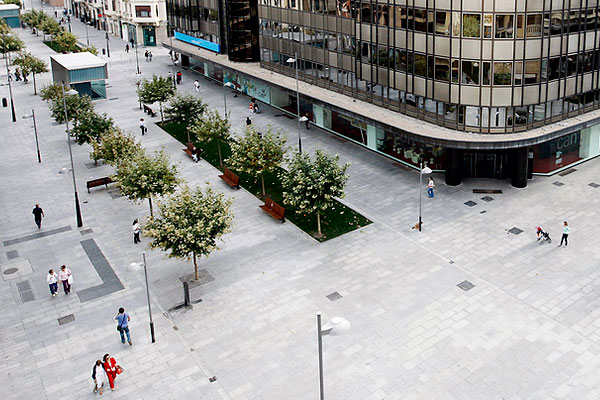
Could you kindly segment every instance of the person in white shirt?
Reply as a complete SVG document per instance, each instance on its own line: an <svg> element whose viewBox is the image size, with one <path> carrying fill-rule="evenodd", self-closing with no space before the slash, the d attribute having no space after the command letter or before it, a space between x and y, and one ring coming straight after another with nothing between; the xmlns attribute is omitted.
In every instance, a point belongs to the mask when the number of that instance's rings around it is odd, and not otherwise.
<svg viewBox="0 0 600 400"><path fill-rule="evenodd" d="M141 242L140 238L141 228L137 218L133 222L133 228L134 240L134 244L140 243Z"/></svg>
<svg viewBox="0 0 600 400"><path fill-rule="evenodd" d="M54 269L50 269L47 276L47 280L51 294L52 296L56 296L58 291L58 278L57 274L52 270Z"/></svg>
<svg viewBox="0 0 600 400"><path fill-rule="evenodd" d="M147 131L146 123L144 119L144 118L141 118L140 121L139 126L140 126L142 137Z"/></svg>
<svg viewBox="0 0 600 400"><path fill-rule="evenodd" d="M433 188L435 187L433 179L430 176L429 178L428 187L427 191L429 199L434 197L434 192Z"/></svg>
<svg viewBox="0 0 600 400"><path fill-rule="evenodd" d="M69 280L72 274L70 270L64 265L62 265L60 271L58 275L58 279L62 282L65 294L69 294L71 289L71 284Z"/></svg>
<svg viewBox="0 0 600 400"><path fill-rule="evenodd" d="M195 80L194 83L194 85L196 92L199 92L200 85L198 80Z"/></svg>
<svg viewBox="0 0 600 400"><path fill-rule="evenodd" d="M568 244L568 237L570 233L570 228L568 225L567 221L564 221L563 224L563 232L559 246L560 248L562 245L564 241L565 244L565 248Z"/></svg>

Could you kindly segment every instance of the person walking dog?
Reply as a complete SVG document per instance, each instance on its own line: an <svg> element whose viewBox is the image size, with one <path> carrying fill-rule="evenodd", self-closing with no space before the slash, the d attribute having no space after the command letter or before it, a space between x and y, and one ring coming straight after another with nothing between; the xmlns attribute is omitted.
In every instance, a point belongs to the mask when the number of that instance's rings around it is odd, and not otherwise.
<svg viewBox="0 0 600 400"><path fill-rule="evenodd" d="M561 247L564 240L565 246L565 248L568 244L568 237L570 233L570 228L568 225L567 221L564 221L563 224L563 231L560 244L559 243L559 247Z"/></svg>
<svg viewBox="0 0 600 400"><path fill-rule="evenodd" d="M125 335L130 346L132 343L130 333L129 326L130 317L125 311L123 307L119 308L117 316L114 318L118 323L117 327L117 331L120 333L121 341L124 345L125 341Z"/></svg>

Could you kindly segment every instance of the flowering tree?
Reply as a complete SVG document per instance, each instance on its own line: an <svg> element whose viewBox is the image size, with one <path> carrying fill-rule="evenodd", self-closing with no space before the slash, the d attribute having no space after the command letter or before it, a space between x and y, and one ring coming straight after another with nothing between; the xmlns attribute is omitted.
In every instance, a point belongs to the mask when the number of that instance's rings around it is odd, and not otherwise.
<svg viewBox="0 0 600 400"><path fill-rule="evenodd" d="M147 198L149 202L151 216L153 215L152 200L152 196L161 196L173 193L176 187L181 182L177 176L177 166L169 164L169 157L162 151L155 152L154 156L149 156L142 152L137 153L132 156L122 160L117 167L117 174L116 179L119 183L121 192L133 202L138 202Z"/></svg>
<svg viewBox="0 0 600 400"><path fill-rule="evenodd" d="M245 135L237 141L232 142L231 147L232 155L226 162L230 168L236 171L244 172L252 176L261 178L262 190L263 196L266 196L264 181L264 173L273 171L284 161L285 147L286 139L280 135L273 133L270 126L265 134L257 132L252 126L247 126Z"/></svg>
<svg viewBox="0 0 600 400"><path fill-rule="evenodd" d="M345 195L344 191L348 178L346 174L349 162L342 166L338 165L340 155L330 156L317 149L315 161L311 160L309 155L305 153L296 153L289 164L288 170L279 175L284 189L283 195L284 203L293 207L297 213L317 213L317 235L322 237L321 228L320 213L333 205L336 197L342 199Z"/></svg>
<svg viewBox="0 0 600 400"><path fill-rule="evenodd" d="M135 141L135 137L130 133L125 133L121 130L119 128L113 127L98 138L90 140L93 150L89 156L95 161L102 159L108 164L115 166L119 164L122 160L130 158L139 153L143 152L141 145Z"/></svg>
<svg viewBox="0 0 600 400"><path fill-rule="evenodd" d="M216 140L217 144L220 166L223 166L221 150L220 146L221 142L230 140L231 136L231 131L230 133L231 126L228 115L223 117L216 111L211 111L203 118L196 119L189 127L189 132L196 135L196 136L200 142Z"/></svg>
<svg viewBox="0 0 600 400"><path fill-rule="evenodd" d="M150 217L148 223L144 226L145 234L153 238L150 248L158 248L168 252L168 258L193 259L194 264L195 280L199 279L197 261L197 256L208 256L213 250L218 249L217 242L224 234L231 231L233 216L230 210L232 202L221 193L214 192L209 185L204 191L200 186L192 190L186 185L178 192L168 197L166 201L158 201L160 215L156 217Z"/></svg>

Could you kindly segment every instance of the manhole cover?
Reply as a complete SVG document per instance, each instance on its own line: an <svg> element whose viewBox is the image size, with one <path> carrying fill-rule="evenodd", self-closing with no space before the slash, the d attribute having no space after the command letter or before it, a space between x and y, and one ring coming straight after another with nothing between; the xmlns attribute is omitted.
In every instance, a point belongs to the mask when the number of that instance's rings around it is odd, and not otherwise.
<svg viewBox="0 0 600 400"><path fill-rule="evenodd" d="M470 201L465 202L464 204L470 207L472 207L476 205L477 205L477 203L473 201L470 200Z"/></svg>
<svg viewBox="0 0 600 400"><path fill-rule="evenodd" d="M0 266L1 275L3 280L11 280L34 272L28 259L14 259L8 263Z"/></svg>
<svg viewBox="0 0 600 400"><path fill-rule="evenodd" d="M342 298L343 296L336 291L326 296L329 300L333 302Z"/></svg>
<svg viewBox="0 0 600 400"><path fill-rule="evenodd" d="M485 196L480 199L486 202L490 202L494 200L494 198L489 196Z"/></svg>
<svg viewBox="0 0 600 400"><path fill-rule="evenodd" d="M558 187L560 187L564 185L565 184L559 181L557 181L552 184Z"/></svg>
<svg viewBox="0 0 600 400"><path fill-rule="evenodd" d="M75 316L72 314L71 314L58 318L59 327L60 326L61 326L69 323L74 321L75 320Z"/></svg>
<svg viewBox="0 0 600 400"><path fill-rule="evenodd" d="M593 187L591 188L596 188L600 187L600 184L595 183L591 183L587 186Z"/></svg>
<svg viewBox="0 0 600 400"><path fill-rule="evenodd" d="M456 285L460 288L465 291L468 291L475 287L475 285L470 282L466 280Z"/></svg>
<svg viewBox="0 0 600 400"><path fill-rule="evenodd" d="M517 235L523 232L524 231L516 227L514 227L508 230L508 232L512 234Z"/></svg>
<svg viewBox="0 0 600 400"><path fill-rule="evenodd" d="M3 271L3 273L7 275L12 274L18 272L18 268L11 267L13 268L9 268Z"/></svg>

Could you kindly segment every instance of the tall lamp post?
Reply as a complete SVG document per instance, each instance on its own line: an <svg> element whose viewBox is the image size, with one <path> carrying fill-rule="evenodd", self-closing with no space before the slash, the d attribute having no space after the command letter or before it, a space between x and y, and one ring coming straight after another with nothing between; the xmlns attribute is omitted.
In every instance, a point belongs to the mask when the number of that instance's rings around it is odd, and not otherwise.
<svg viewBox="0 0 600 400"><path fill-rule="evenodd" d="M155 333L153 320L152 315L150 298L149 291L148 276L147 269L146 256L146 252L143 252L143 265L145 280L147 296L148 309L149 315L149 319L151 338L152 343L155 343ZM140 266L138 263L134 262L130 264L131 269L139 270Z"/></svg>
<svg viewBox="0 0 600 400"><path fill-rule="evenodd" d="M337 336L342 335L350 329L350 323L346 319L339 317L335 317L322 327L321 322L321 312L317 312L317 317L318 350L319 360L319 378L320 396L320 400L324 400L324 392L323 369L322 339L323 335L328 335Z"/></svg>
<svg viewBox="0 0 600 400"><path fill-rule="evenodd" d="M419 214L418 229L420 233L422 230L422 178L423 174L428 174L432 173L432 170L428 167L427 166L423 168L423 163L421 160L420 164L419 181Z"/></svg>
<svg viewBox="0 0 600 400"><path fill-rule="evenodd" d="M82 228L83 224L76 183L75 174L71 144L71 140L70 135L68 114L66 104L66 95L65 91L64 82L62 84L62 90L64 111L66 127L67 136L67 140L69 151L71 167L74 193L76 213L77 226ZM71 89L67 93L71 95L77 95L77 92Z"/></svg>
<svg viewBox="0 0 600 400"><path fill-rule="evenodd" d="M110 57L109 40L109 36L108 32L105 33L106 45L107 53L107 57Z"/></svg>
<svg viewBox="0 0 600 400"><path fill-rule="evenodd" d="M232 88L236 88L235 87L231 82L224 82L222 86L223 90L224 109L224 115L226 118L227 114L226 93L226 87Z"/></svg>
<svg viewBox="0 0 600 400"><path fill-rule="evenodd" d="M32 114L30 115L25 115L21 117L24 119L32 118L33 120L33 125L36 143L38 162L41 163L41 156L40 152L39 145L37 130L35 115L35 112L32 108Z"/></svg>
<svg viewBox="0 0 600 400"><path fill-rule="evenodd" d="M88 24L88 18L86 13L85 24L86 40L86 44L88 47L90 46L89 41Z"/></svg>
<svg viewBox="0 0 600 400"><path fill-rule="evenodd" d="M298 55L296 51L294 54L294 58L288 58L286 62L292 64L290 63L295 63L295 74L296 84L297 116L297 125L298 135L299 153L302 153L301 132L300 123L301 123L300 119L305 117L300 117L300 108L299 85L298 72L299 68Z"/></svg>
<svg viewBox="0 0 600 400"><path fill-rule="evenodd" d="M138 52L138 48L137 43L136 44L132 38L131 42L132 46L136 47L135 48L136 60L137 74L141 74L139 64Z"/></svg>
<svg viewBox="0 0 600 400"><path fill-rule="evenodd" d="M7 78L9 89L11 107L12 119L13 122L16 122L16 116L13 97L11 79L8 64L8 58L9 58L6 53L5 56L7 77Z"/></svg>

